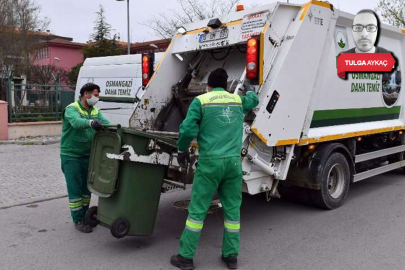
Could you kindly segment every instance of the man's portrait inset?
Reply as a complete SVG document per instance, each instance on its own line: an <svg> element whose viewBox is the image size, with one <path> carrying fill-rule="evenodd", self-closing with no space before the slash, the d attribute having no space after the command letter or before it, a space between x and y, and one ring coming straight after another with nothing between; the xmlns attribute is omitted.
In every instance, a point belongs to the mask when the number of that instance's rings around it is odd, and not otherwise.
<svg viewBox="0 0 405 270"><path fill-rule="evenodd" d="M352 34L356 47L344 52L347 53L389 53L388 51L382 48L375 46L376 41L378 36L379 29L377 15L371 10L365 9L358 12L355 17L353 21L352 30Z"/></svg>

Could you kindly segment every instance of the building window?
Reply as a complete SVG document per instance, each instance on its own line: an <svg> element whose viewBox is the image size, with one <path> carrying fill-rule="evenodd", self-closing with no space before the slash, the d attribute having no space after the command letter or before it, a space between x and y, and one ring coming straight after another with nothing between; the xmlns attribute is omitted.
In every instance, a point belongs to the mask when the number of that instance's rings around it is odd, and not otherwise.
<svg viewBox="0 0 405 270"><path fill-rule="evenodd" d="M45 59L49 57L49 51L47 47L43 48L37 49L36 54L36 59Z"/></svg>

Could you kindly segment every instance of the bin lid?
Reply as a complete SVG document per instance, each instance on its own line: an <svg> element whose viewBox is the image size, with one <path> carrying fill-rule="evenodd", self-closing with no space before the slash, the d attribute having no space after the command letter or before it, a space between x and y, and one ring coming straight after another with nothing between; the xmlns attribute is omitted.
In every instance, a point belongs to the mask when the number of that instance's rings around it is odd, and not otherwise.
<svg viewBox="0 0 405 270"><path fill-rule="evenodd" d="M119 167L119 160L107 158L107 154L119 154L121 150L121 138L116 132L106 132L100 131L95 135L91 151L88 176L88 189L93 193L100 197L108 197L112 195L116 189L116 184L118 179Z"/></svg>

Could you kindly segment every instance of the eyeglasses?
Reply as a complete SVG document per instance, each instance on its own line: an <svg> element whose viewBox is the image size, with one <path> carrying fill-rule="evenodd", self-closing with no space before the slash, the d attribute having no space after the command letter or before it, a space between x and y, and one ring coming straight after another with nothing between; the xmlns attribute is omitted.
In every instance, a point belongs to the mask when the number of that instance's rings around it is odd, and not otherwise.
<svg viewBox="0 0 405 270"><path fill-rule="evenodd" d="M369 24L371 25L362 26L364 25L354 25L352 26L352 30L355 32L362 32L365 27L366 29L366 31L369 32L376 32L378 28L376 25L375 25Z"/></svg>

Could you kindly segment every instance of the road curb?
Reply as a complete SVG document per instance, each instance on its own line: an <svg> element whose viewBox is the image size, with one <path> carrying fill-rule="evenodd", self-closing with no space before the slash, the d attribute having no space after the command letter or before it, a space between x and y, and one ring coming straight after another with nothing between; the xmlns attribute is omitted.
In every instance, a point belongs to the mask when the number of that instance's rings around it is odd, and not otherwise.
<svg viewBox="0 0 405 270"><path fill-rule="evenodd" d="M36 145L47 145L60 143L61 140L59 139L55 140L43 141L42 140L30 141L0 141L0 145Z"/></svg>
<svg viewBox="0 0 405 270"><path fill-rule="evenodd" d="M63 194L65 195L58 195L53 197L45 198L39 198L28 200L22 201L24 202L19 202L17 203L4 206L0 206L0 210L2 210L14 207L28 205L36 203L44 202L67 197L67 194Z"/></svg>

